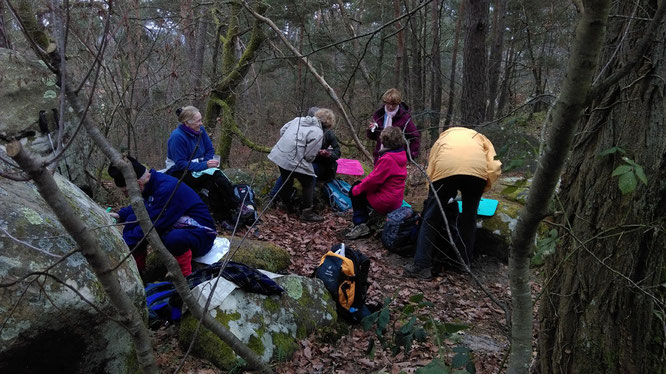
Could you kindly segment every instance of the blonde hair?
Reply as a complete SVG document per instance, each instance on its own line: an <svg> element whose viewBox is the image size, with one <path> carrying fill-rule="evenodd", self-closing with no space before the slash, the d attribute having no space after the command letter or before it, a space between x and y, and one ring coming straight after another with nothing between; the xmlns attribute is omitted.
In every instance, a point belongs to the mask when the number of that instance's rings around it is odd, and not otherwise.
<svg viewBox="0 0 666 374"><path fill-rule="evenodd" d="M315 116L319 121L324 129L328 129L332 127L335 123L335 116L332 110L324 108L321 108L315 112Z"/></svg>
<svg viewBox="0 0 666 374"><path fill-rule="evenodd" d="M385 102L393 104L400 104L402 101L402 96L400 92L400 91L395 88L389 88L382 96L382 100Z"/></svg>
<svg viewBox="0 0 666 374"><path fill-rule="evenodd" d="M404 144L403 134L401 129L397 127L392 126L387 128L386 128L381 132L380 136L381 142L384 147L388 149L397 149L403 146Z"/></svg>
<svg viewBox="0 0 666 374"><path fill-rule="evenodd" d="M192 106L186 106L182 108L178 116L178 118L179 122L184 123L185 123L192 120L198 112L200 115L200 111L196 107Z"/></svg>

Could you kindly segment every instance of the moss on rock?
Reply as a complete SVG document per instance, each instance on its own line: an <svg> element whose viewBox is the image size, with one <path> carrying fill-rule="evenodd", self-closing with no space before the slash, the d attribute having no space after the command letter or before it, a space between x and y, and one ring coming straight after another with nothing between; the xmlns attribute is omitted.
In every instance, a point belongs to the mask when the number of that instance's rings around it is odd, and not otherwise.
<svg viewBox="0 0 666 374"><path fill-rule="evenodd" d="M258 269L262 269L277 273L286 271L290 263L290 257L286 250L274 244L268 242L246 239L235 252L231 260L243 263L247 265ZM231 254L236 248L237 244L232 242L232 247ZM229 256L227 255L225 259Z"/></svg>
<svg viewBox="0 0 666 374"><path fill-rule="evenodd" d="M196 356L206 358L219 368L231 369L236 363L236 355L230 347L206 328L202 326L199 330L197 342L193 347L193 352ZM179 340L183 349L187 349L189 344L194 336L198 320L190 314L186 314L182 320L179 331ZM228 328L229 322L240 319L240 313L225 313L218 311L215 319Z"/></svg>

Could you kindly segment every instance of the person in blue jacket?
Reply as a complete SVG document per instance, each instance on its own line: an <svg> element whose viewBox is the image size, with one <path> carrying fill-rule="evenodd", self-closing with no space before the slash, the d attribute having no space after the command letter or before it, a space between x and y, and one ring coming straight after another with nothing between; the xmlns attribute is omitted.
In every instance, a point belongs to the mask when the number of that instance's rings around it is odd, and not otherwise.
<svg viewBox="0 0 666 374"><path fill-rule="evenodd" d="M191 274L191 258L202 256L210 251L217 233L215 229L214 221L206 206L200 198L191 188L168 175L158 172L153 169L148 170L134 158L128 157L138 178L137 182L141 191L146 209L154 226L164 245L177 260L184 276ZM131 250L141 273L145 268L146 246L147 240L143 240L144 234L130 205L110 214L120 223L126 223L123 229L123 239ZM119 169L112 165L108 169L109 175L114 179L114 183L126 194L126 185L124 177Z"/></svg>
<svg viewBox="0 0 666 374"><path fill-rule="evenodd" d="M230 221L233 216L233 212L238 206L238 202L233 192L233 187L230 181L219 168L220 162L214 159L214 150L211 140L202 124L202 115L195 106L187 106L176 110L180 124L169 136L167 148L166 173L178 179L182 178L183 182L195 190L210 209L215 218L222 222Z"/></svg>

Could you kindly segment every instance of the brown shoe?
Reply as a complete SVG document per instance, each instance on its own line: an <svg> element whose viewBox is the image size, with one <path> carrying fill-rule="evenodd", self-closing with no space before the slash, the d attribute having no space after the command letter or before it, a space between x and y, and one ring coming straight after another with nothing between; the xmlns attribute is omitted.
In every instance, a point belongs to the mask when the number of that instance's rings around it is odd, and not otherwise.
<svg viewBox="0 0 666 374"><path fill-rule="evenodd" d="M314 212L313 208L304 208L301 213L300 215L300 219L304 221L315 222L319 222L324 220L324 218Z"/></svg>

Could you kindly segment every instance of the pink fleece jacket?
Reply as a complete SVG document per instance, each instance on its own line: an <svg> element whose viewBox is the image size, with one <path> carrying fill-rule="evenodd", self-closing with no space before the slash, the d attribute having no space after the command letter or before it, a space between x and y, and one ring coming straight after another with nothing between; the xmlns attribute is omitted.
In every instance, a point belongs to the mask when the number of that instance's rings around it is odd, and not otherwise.
<svg viewBox="0 0 666 374"><path fill-rule="evenodd" d="M402 148L398 150L388 151L379 157L372 172L351 190L354 196L365 193L368 201L372 208L381 214L386 214L400 207L403 201L407 168L406 170L407 159L405 151Z"/></svg>

